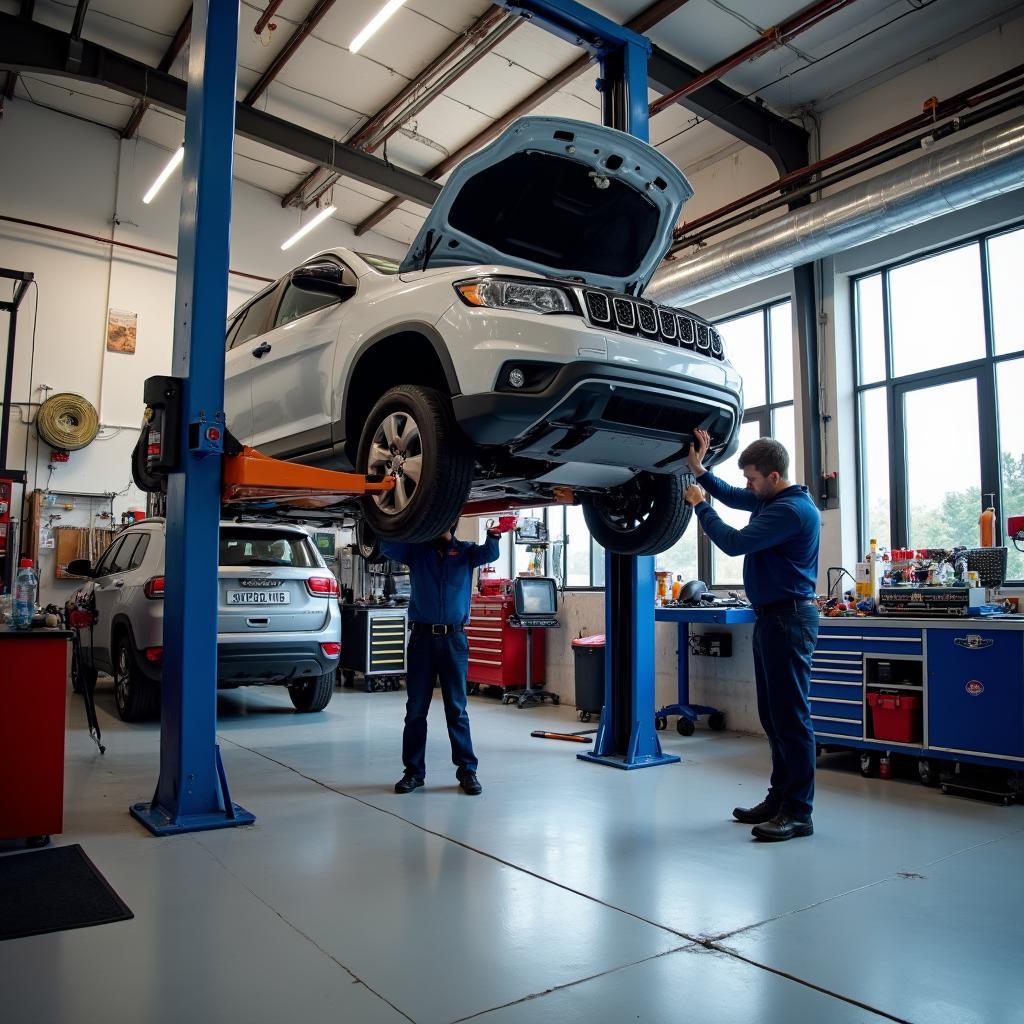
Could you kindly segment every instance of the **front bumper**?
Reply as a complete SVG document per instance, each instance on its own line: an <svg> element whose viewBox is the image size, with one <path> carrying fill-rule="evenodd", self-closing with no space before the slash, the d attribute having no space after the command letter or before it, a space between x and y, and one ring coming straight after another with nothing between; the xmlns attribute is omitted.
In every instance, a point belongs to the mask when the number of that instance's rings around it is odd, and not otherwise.
<svg viewBox="0 0 1024 1024"><path fill-rule="evenodd" d="M722 384L615 363L578 360L562 365L548 386L535 393L496 391L454 397L453 407L461 428L477 445L503 445L517 456L550 463L580 463L661 472L683 472L686 453L696 427L706 429L713 437L713 462L728 457L736 448L742 412L741 393Z"/></svg>

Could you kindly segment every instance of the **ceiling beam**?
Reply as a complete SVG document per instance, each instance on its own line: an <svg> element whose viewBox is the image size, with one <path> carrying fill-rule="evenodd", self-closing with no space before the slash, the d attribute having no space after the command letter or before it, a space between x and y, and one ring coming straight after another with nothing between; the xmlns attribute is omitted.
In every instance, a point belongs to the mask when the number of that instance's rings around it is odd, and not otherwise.
<svg viewBox="0 0 1024 1024"><path fill-rule="evenodd" d="M0 13L0 69L73 78L94 83L180 114L185 114L187 90L186 82L105 47L83 40L77 66L69 69L67 61L69 34L8 14ZM405 198L425 206L431 206L440 190L436 182L389 164L378 158L319 134L239 103L236 107L236 135L264 145L380 189L401 194Z"/></svg>
<svg viewBox="0 0 1024 1024"><path fill-rule="evenodd" d="M0 92L0 119L3 115L6 101L14 97L17 78L17 72L12 70L7 72L6 79L3 88ZM19 15L23 19L31 21L34 13L34 0L22 0Z"/></svg>
<svg viewBox="0 0 1024 1024"><path fill-rule="evenodd" d="M191 4L158 65L158 70L162 72L168 72L189 38L191 32L192 14L193 9ZM121 134L122 139L131 139L136 132L149 105L149 101L141 100L134 108Z"/></svg>

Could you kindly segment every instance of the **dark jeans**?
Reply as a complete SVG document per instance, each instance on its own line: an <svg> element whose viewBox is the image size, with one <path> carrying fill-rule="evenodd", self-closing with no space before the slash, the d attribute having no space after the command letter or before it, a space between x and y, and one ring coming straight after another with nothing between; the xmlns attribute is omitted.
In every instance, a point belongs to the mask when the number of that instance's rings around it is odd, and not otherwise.
<svg viewBox="0 0 1024 1024"><path fill-rule="evenodd" d="M473 751L467 708L466 679L468 664L468 638L462 630L439 636L414 630L410 637L406 680L407 702L402 754L405 771L420 778L425 777L425 751L427 731L427 716L432 697L435 675L440 681L453 762L459 768L476 772L478 763Z"/></svg>
<svg viewBox="0 0 1024 1024"><path fill-rule="evenodd" d="M814 792L815 742L809 703L811 660L818 634L818 610L812 602L781 610L766 611L758 616L753 631L753 650L759 717L771 747L772 769L768 801L777 805L782 813L797 819L806 819L811 816Z"/></svg>

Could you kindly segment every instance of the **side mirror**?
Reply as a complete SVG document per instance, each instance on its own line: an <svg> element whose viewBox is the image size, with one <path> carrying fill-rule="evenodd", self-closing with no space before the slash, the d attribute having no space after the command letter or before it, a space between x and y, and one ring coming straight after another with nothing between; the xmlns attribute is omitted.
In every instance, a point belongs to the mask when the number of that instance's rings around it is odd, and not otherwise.
<svg viewBox="0 0 1024 1024"><path fill-rule="evenodd" d="M74 559L67 564L65 572L70 575L80 577L93 578L93 569L91 563L88 559Z"/></svg>
<svg viewBox="0 0 1024 1024"><path fill-rule="evenodd" d="M350 274L341 266L331 261L323 261L305 265L291 272L290 279L291 284L300 290L334 296L340 299L347 298L355 292L355 286Z"/></svg>

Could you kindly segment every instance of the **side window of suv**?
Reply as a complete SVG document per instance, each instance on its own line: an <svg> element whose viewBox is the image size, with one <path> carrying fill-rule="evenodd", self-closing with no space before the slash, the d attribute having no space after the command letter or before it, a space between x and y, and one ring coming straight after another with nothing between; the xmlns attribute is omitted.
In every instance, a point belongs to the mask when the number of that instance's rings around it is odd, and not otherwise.
<svg viewBox="0 0 1024 1024"><path fill-rule="evenodd" d="M144 532L139 534L139 540L134 550L132 551L130 560L127 569L131 570L139 567L143 560L150 541L150 533Z"/></svg>
<svg viewBox="0 0 1024 1024"><path fill-rule="evenodd" d="M110 570L111 573L119 573L127 571L131 566L134 553L142 536L138 533L130 533L125 536L124 541L113 557Z"/></svg>
<svg viewBox="0 0 1024 1024"><path fill-rule="evenodd" d="M114 540L101 556L96 566L94 577L101 577L109 574L113 571L112 566L113 561L124 542L125 538L122 536Z"/></svg>
<svg viewBox="0 0 1024 1024"><path fill-rule="evenodd" d="M264 322L277 291L276 287L273 287L250 304L241 316L237 329L233 329L233 337L229 337L229 348L234 348L264 333Z"/></svg>
<svg viewBox="0 0 1024 1024"><path fill-rule="evenodd" d="M290 284L286 288L273 326L280 327L318 310L338 303L339 299L335 296L302 290Z"/></svg>

